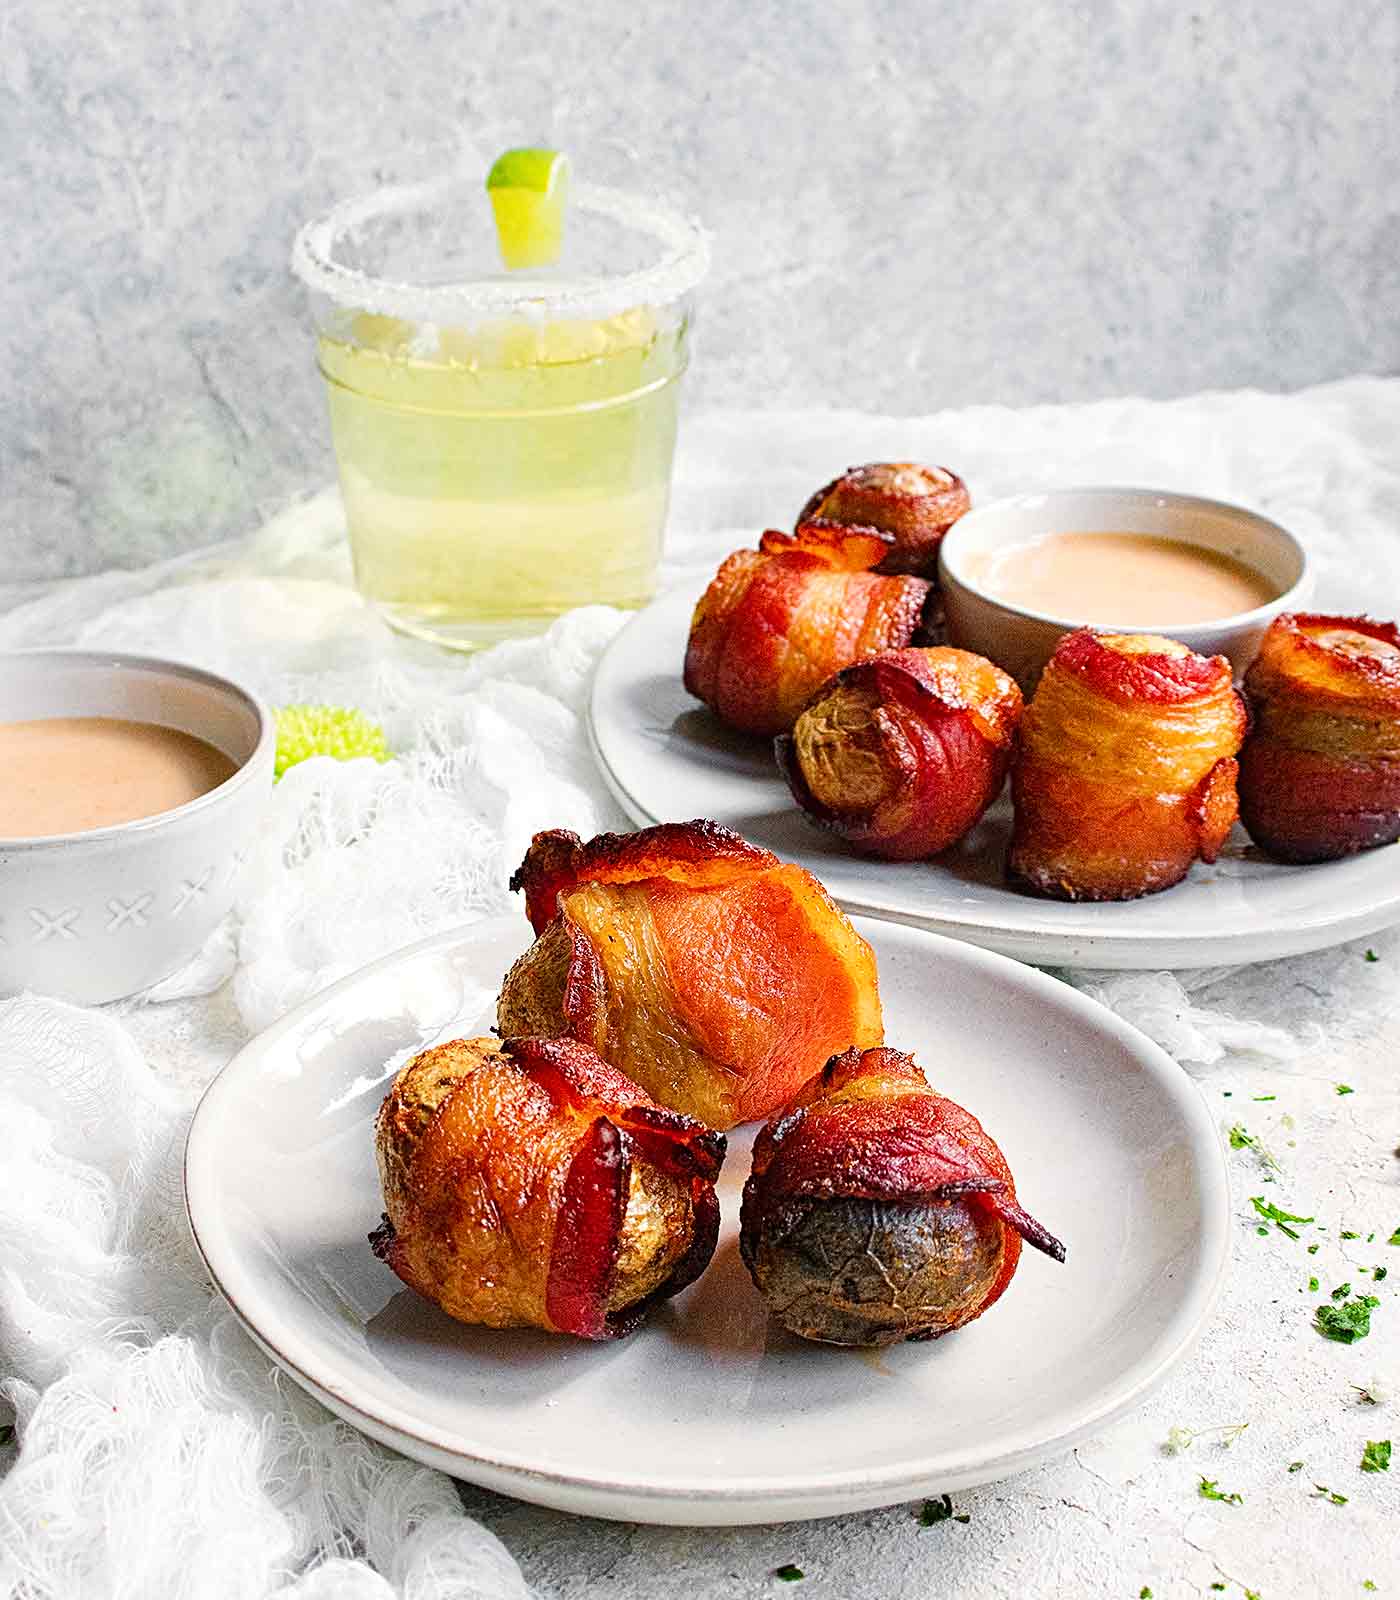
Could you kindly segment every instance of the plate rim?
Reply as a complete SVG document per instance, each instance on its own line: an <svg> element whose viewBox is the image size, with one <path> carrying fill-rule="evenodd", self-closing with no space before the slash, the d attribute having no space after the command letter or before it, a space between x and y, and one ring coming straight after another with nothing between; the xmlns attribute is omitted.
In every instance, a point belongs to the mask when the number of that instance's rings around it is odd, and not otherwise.
<svg viewBox="0 0 1400 1600"><path fill-rule="evenodd" d="M933 941L941 958L991 969L1093 1023L1126 1046L1178 1110L1200 1174L1203 1225L1181 1281L1180 1302L1144 1358L1132 1364L1097 1404L1029 1438L1022 1431L992 1457L968 1448L946 1466L927 1456L855 1471L839 1468L779 1480L733 1477L720 1485L655 1474L621 1480L533 1465L525 1456L420 1423L391 1404L353 1399L353 1379L291 1320L258 1314L257 1297L222 1218L216 1174L218 1110L260 1058L349 990L394 968L505 930L520 919L509 912L445 930L379 958L309 998L242 1046L203 1091L185 1139L182 1172L186 1214L194 1244L215 1287L256 1343L299 1384L352 1424L413 1458L504 1493L584 1514L676 1525L730 1525L822 1516L894 1503L929 1491L935 1483L953 1487L995 1481L1063 1453L1137 1407L1193 1348L1217 1306L1230 1258L1231 1185L1224 1146L1202 1095L1178 1063L1137 1029L1087 994L1007 956L911 925L867 918L866 936Z"/></svg>
<svg viewBox="0 0 1400 1600"><path fill-rule="evenodd" d="M892 909L831 888L829 892L850 913L934 932L1032 964L1083 965L1115 970L1178 969L1274 959L1309 953L1372 934L1400 922L1400 876L1384 899L1356 914L1349 911L1350 896L1338 895L1323 909L1281 922L1276 917L1264 925L1218 932L1207 929L1187 933L1114 927L1111 923L1077 929L1009 926L993 913L973 921L952 909L928 913ZM657 817L632 794L605 750L601 730L610 720L600 714L606 675L622 653L626 639L653 617L697 598L692 579L669 587L627 621L605 646L589 690L584 721L590 752L609 792L635 825L645 827L675 818ZM1038 902L1053 909L1061 902Z"/></svg>

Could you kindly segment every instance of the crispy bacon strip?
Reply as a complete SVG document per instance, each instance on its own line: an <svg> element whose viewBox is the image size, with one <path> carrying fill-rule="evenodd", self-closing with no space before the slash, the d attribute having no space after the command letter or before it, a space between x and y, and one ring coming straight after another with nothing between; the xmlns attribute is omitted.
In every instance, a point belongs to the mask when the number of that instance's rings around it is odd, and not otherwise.
<svg viewBox="0 0 1400 1600"><path fill-rule="evenodd" d="M1011 760L1022 709L1021 693L1012 678L984 658L952 647L888 651L845 669L815 693L791 734L775 739L775 755L796 801L817 822L842 836L861 853L893 860L919 859L941 852L969 830L999 793Z"/></svg>
<svg viewBox="0 0 1400 1600"><path fill-rule="evenodd" d="M525 892L528 915L539 937L507 976L498 1007L500 1028L574 1038L588 1043L661 1103L720 1129L768 1113L837 1048L880 1041L882 1024L873 952L811 875L711 822L662 825L628 836L602 835L587 843L561 830L537 835L511 886Z"/></svg>
<svg viewBox="0 0 1400 1600"><path fill-rule="evenodd" d="M892 537L872 529L804 524L791 535L774 530L763 533L758 551L739 551L727 558L694 611L685 662L684 687L735 728L769 737L789 729L809 695L832 673L860 658L912 642L931 586L914 576L883 576L874 571L892 548Z"/></svg>
<svg viewBox="0 0 1400 1600"><path fill-rule="evenodd" d="M949 528L970 509L971 501L964 481L949 469L908 462L874 463L853 467L810 497L798 517L798 525L816 521L875 529L890 534L895 542L876 570L885 573L910 573L936 581L939 545Z"/></svg>
<svg viewBox="0 0 1400 1600"><path fill-rule="evenodd" d="M1021 722L1021 748L1011 771L1015 818L1008 875L1039 894L1071 900L1122 900L1165 889L1182 880L1194 860L1214 861L1237 815L1235 758L1248 721L1225 657L1203 658L1175 641L1152 635L1107 635L1083 629L1062 639Z"/></svg>
<svg viewBox="0 0 1400 1600"><path fill-rule="evenodd" d="M1302 863L1335 859L1400 839L1400 632L1395 625L1366 618L1294 613L1282 615L1270 625L1244 683L1255 721L1242 753L1239 784L1241 819L1256 844L1280 860Z"/></svg>
<svg viewBox="0 0 1400 1600"><path fill-rule="evenodd" d="M376 1132L386 1206L384 1222L370 1237L376 1253L407 1283L460 1320L498 1327L533 1326L599 1341L630 1333L654 1305L678 1292L702 1273L714 1250L720 1214L713 1186L726 1149L723 1137L661 1107L585 1046L572 1040L510 1039L498 1048L493 1040L457 1041L416 1058L400 1075L380 1111ZM423 1084L436 1080L433 1097L425 1104Z"/></svg>
<svg viewBox="0 0 1400 1600"><path fill-rule="evenodd" d="M876 1202L876 1208L834 1213L858 1220L869 1250L894 1256L912 1283L917 1277L898 1237L882 1242L879 1231L900 1229L902 1207L909 1218L923 1220L930 1205L960 1206L973 1229L993 1229L993 1255L981 1250L932 1281L941 1291L940 1304L916 1293L874 1308L874 1318L889 1318L888 1332L900 1337L933 1337L974 1320L1003 1294L1018 1265L1022 1240L1062 1262L1065 1247L1019 1205L1011 1172L999 1148L970 1112L930 1088L912 1057L893 1048L852 1049L834 1057L766 1126L754 1144L752 1172L743 1192L740 1251L759 1289L769 1293L781 1273L781 1251L797 1231L796 1218L850 1202ZM822 1338L822 1308L806 1295L788 1325L810 1337ZM826 1292L819 1283L811 1292L819 1302L827 1293L839 1326L862 1307L839 1307L844 1290L834 1282ZM824 1238L828 1258L840 1263L839 1233ZM889 1342L881 1337L834 1342Z"/></svg>

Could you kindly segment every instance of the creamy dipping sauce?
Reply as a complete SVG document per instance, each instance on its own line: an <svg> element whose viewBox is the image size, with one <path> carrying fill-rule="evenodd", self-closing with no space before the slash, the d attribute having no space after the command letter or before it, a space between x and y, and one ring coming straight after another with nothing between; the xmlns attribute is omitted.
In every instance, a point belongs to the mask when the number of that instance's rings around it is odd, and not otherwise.
<svg viewBox="0 0 1400 1600"><path fill-rule="evenodd" d="M1067 532L1051 533L1020 544L981 554L969 562L969 577L997 599L1058 618L1093 624L1172 626L1213 621L1255 609L1277 598L1280 589L1251 567L1229 555L1172 537L1136 532Z"/></svg>
<svg viewBox="0 0 1400 1600"><path fill-rule="evenodd" d="M226 781L236 770L235 763L219 749L188 733L156 725L108 717L76 717L0 723L0 838L36 838L92 830L155 815L190 802Z"/></svg>

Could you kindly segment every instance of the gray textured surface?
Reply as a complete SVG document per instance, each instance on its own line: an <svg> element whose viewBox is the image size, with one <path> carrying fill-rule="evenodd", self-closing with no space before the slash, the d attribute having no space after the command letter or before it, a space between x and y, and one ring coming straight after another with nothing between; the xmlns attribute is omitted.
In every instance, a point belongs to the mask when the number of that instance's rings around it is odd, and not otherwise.
<svg viewBox="0 0 1400 1600"><path fill-rule="evenodd" d="M1011 0L883 0L821 8L671 0L652 7L361 0L17 0L0 12L0 181L9 256L0 283L0 474L9 496L0 534L0 576L14 579L134 564L244 528L332 470L300 297L284 266L290 234L304 214L388 176L419 176L451 164L468 137L485 149L541 137L566 142L607 168L630 145L662 169L718 236L692 398L702 404L842 405L904 413L988 399L1014 403L1130 392L1164 395L1217 386L1289 387L1351 371L1400 369L1400 101L1394 93L1400 19L1394 0L1279 6L1271 0L1190 9L1162 0L1027 6Z"/></svg>

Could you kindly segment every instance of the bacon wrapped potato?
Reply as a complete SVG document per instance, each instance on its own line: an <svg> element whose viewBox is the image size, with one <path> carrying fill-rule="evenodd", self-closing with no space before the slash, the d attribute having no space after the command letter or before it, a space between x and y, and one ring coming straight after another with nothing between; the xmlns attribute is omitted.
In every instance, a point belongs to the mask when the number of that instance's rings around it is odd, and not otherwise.
<svg viewBox="0 0 1400 1600"><path fill-rule="evenodd" d="M892 650L845 668L816 692L797 720L792 733L775 739L775 756L797 803L818 823L845 838L858 852L891 860L921 859L943 850L969 830L1000 792L1012 755L1022 710L1021 692L1010 676L981 656L950 647Z"/></svg>
<svg viewBox="0 0 1400 1600"><path fill-rule="evenodd" d="M682 1290L708 1266L717 1238L719 1211L714 1186L725 1152L724 1137L661 1107L585 1045L569 1040L475 1038L448 1043L420 1054L399 1073L378 1114L375 1139L386 1215L370 1239L374 1250L402 1280L458 1320L500 1328L530 1326L600 1341L628 1334L654 1305Z"/></svg>
<svg viewBox="0 0 1400 1600"><path fill-rule="evenodd" d="M927 581L911 576L883 576L875 570L893 547L892 536L872 530L805 523L792 535L773 530L763 533L758 550L740 550L726 558L693 613L684 669L684 687L725 721L743 731L770 736L789 730L808 697L828 676L857 659L914 641L931 589Z"/></svg>
<svg viewBox="0 0 1400 1600"><path fill-rule="evenodd" d="M511 886L523 890L536 941L509 972L498 1003L499 1029L579 1039L640 1085L658 1102L721 1130L769 1113L837 1049L880 1042L882 1018L873 953L815 878L711 822L660 825L631 835L601 835L586 844L571 832L537 834Z"/></svg>
<svg viewBox="0 0 1400 1600"><path fill-rule="evenodd" d="M1271 624L1244 681L1254 723L1241 755L1239 785L1241 820L1257 846L1280 860L1302 863L1330 860L1390 843L1400 837L1400 629L1365 618L1293 613L1281 615Z"/></svg>
<svg viewBox="0 0 1400 1600"><path fill-rule="evenodd" d="M1155 635L1098 634L1083 628L1061 640L1022 719L1020 748L1011 772L1015 816L1007 874L1038 894L1069 900L1127 900L1168 888L1183 879L1195 859L1214 862L1237 815L1236 756L1246 731L1247 716L1224 656L1202 657L1178 642Z"/></svg>
<svg viewBox="0 0 1400 1600"><path fill-rule="evenodd" d="M912 1057L892 1048L851 1049L833 1058L759 1134L742 1201L740 1251L751 1277L784 1327L804 1338L841 1345L877 1346L938 1337L980 1317L1005 1291L1018 1265L1022 1239L1062 1262L1065 1248L1019 1206L1010 1169L996 1144L969 1112L931 1089Z"/></svg>
<svg viewBox="0 0 1400 1600"><path fill-rule="evenodd" d="M798 517L798 525L820 522L873 528L890 534L895 542L876 570L892 574L907 573L936 580L939 547L946 532L971 506L965 482L949 469L906 462L864 464L852 468L809 498Z"/></svg>

